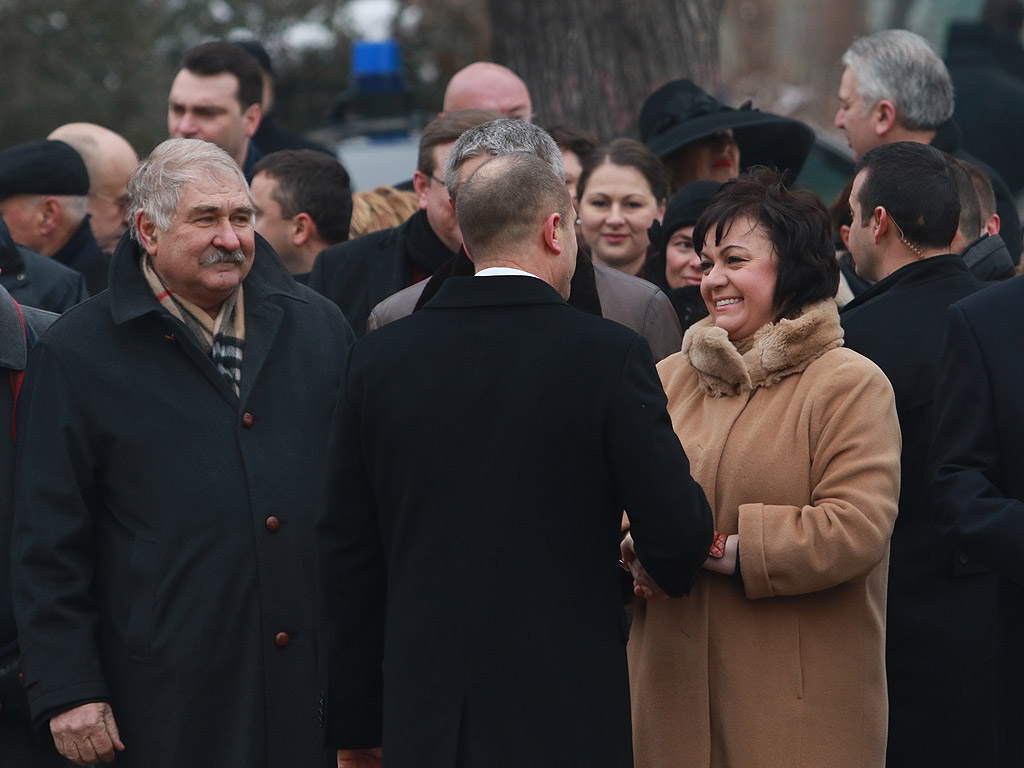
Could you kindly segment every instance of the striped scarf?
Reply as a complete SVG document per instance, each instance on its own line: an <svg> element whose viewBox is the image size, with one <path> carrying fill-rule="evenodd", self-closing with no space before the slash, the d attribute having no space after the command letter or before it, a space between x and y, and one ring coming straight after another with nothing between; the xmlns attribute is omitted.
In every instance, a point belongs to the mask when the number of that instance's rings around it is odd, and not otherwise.
<svg viewBox="0 0 1024 768"><path fill-rule="evenodd" d="M151 289L161 305L182 322L192 333L199 344L238 396L240 389L242 358L245 335L243 294L241 285L225 299L216 318L212 318L200 308L168 289L153 267L150 256L144 255L142 261L142 270Z"/></svg>

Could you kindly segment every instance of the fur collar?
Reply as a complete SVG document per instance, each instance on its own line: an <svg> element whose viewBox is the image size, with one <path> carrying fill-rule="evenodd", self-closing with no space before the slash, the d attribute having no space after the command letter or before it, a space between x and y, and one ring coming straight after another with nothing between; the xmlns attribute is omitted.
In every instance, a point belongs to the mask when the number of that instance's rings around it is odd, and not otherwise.
<svg viewBox="0 0 1024 768"><path fill-rule="evenodd" d="M813 361L831 349L842 346L843 336L835 301L828 299L808 306L798 317L764 325L742 345L743 353L728 339L726 331L716 327L711 316L688 328L684 337L681 351L697 372L701 391L712 397L733 396L752 391L758 387L768 387L789 375L801 372Z"/></svg>

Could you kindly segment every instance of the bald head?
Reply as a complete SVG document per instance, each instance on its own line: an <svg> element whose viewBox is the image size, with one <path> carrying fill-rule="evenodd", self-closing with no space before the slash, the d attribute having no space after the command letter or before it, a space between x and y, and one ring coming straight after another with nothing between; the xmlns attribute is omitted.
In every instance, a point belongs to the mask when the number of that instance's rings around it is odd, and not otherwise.
<svg viewBox="0 0 1024 768"><path fill-rule="evenodd" d="M139 161L137 154L128 141L115 132L102 126L89 123L70 123L55 129L48 138L64 141L78 151L86 166L90 180L88 211L91 217L90 225L100 247L105 253L111 253L127 227L127 180Z"/></svg>
<svg viewBox="0 0 1024 768"><path fill-rule="evenodd" d="M528 89L524 81L508 68L491 62L475 62L462 69L451 78L445 92L443 107L443 112L471 109L485 109L497 112L506 117L530 122L532 118L532 105Z"/></svg>

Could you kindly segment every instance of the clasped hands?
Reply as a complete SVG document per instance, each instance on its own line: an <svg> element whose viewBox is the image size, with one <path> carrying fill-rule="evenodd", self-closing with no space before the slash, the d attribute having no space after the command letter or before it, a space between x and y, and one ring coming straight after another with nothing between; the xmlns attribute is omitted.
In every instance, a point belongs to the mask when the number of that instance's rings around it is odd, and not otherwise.
<svg viewBox="0 0 1024 768"><path fill-rule="evenodd" d="M623 564L629 569L634 581L633 591L635 595L647 600L655 600L666 599L667 595L654 581L649 575L636 555L631 535L627 532L620 543L620 548ZM727 537L724 549L724 555L720 558L708 557L702 567L711 571L727 575L735 574L737 567L738 535L732 534Z"/></svg>

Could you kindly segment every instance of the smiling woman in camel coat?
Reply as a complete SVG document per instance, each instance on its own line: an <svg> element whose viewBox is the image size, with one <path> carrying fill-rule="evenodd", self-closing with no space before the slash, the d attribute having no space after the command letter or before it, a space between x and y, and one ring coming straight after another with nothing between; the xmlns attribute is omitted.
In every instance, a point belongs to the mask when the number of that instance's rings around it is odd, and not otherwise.
<svg viewBox="0 0 1024 768"><path fill-rule="evenodd" d="M703 570L689 597L638 604L628 648L637 768L854 768L880 768L884 765L887 713L884 661L884 630L888 543L898 506L900 438L891 385L875 364L842 346L842 332L833 300L809 305L798 318L767 324L737 349L709 317L687 331L682 351L659 364L674 426L715 514L717 531L739 535L739 574L731 577Z"/></svg>

